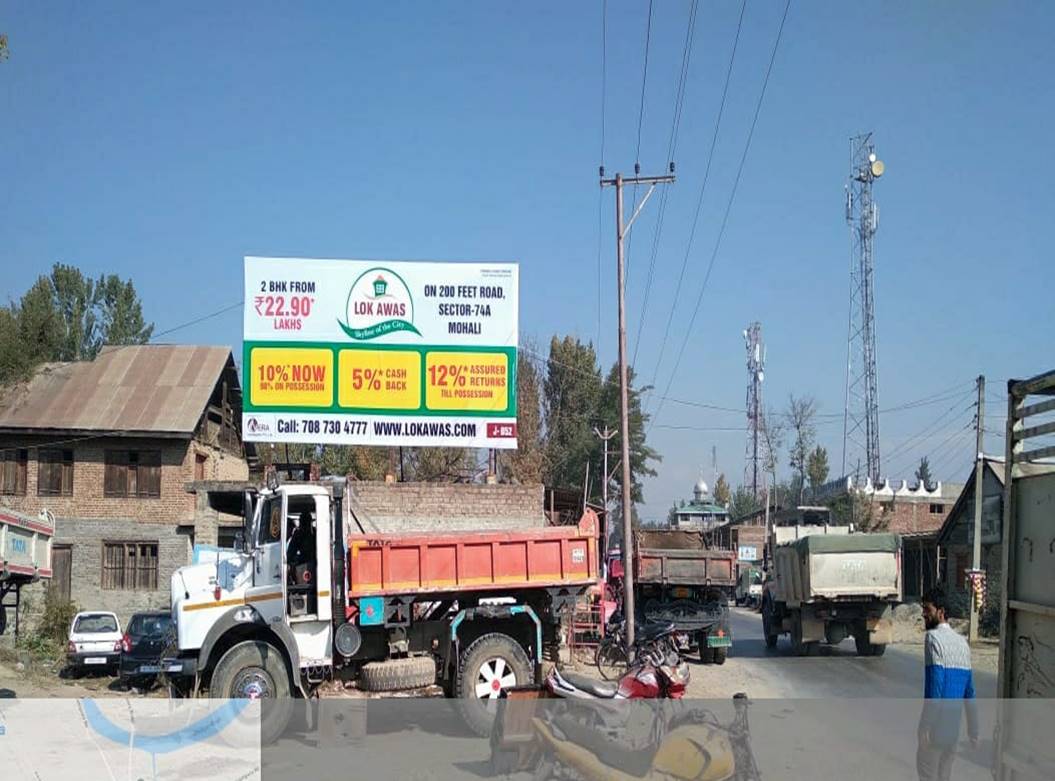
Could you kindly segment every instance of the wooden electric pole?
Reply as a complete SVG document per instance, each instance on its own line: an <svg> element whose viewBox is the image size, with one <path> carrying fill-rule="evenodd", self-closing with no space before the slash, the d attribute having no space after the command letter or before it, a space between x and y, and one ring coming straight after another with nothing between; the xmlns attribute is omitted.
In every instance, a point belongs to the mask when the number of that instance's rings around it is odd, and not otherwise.
<svg viewBox="0 0 1055 781"><path fill-rule="evenodd" d="M976 454L974 498L973 551L972 566L974 573L968 587L970 606L969 642L973 643L978 640L979 613L976 598L973 590L975 581L981 568L981 552L984 467L984 422L985 378L983 374L977 378Z"/></svg>
<svg viewBox="0 0 1055 781"><path fill-rule="evenodd" d="M612 179L605 179L603 165L600 170L601 186L614 186L616 193L617 284L618 294L618 354L620 381L620 430L621 438L623 538L621 552L623 564L623 583L624 589L623 608L626 630L625 634L628 655L634 643L635 611L633 588L633 553L629 413L629 401L624 280L624 239L657 185L672 183L674 166L671 162L669 175L640 177L640 165L635 163L635 177L624 178L620 172ZM623 224L623 189L626 184L649 184L648 191L627 223Z"/></svg>

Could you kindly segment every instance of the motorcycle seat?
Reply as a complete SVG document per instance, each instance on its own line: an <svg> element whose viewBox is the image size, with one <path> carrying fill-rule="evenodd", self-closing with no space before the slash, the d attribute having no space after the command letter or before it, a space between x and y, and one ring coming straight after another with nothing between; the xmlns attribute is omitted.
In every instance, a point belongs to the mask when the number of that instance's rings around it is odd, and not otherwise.
<svg viewBox="0 0 1055 781"><path fill-rule="evenodd" d="M658 745L654 744L643 746L631 747L625 744L625 736L618 731L610 735L583 723L573 715L562 716L558 715L554 720L556 725L570 742L594 754L603 764L636 778L644 778L649 774Z"/></svg>
<svg viewBox="0 0 1055 781"><path fill-rule="evenodd" d="M657 621L659 622L650 622L643 625L638 631L642 640L649 641L671 634L675 631L676 627L674 622Z"/></svg>
<svg viewBox="0 0 1055 781"><path fill-rule="evenodd" d="M586 676L568 672L561 672L561 677L571 685L583 691L603 699L610 699L614 697L618 690L618 683L597 680Z"/></svg>

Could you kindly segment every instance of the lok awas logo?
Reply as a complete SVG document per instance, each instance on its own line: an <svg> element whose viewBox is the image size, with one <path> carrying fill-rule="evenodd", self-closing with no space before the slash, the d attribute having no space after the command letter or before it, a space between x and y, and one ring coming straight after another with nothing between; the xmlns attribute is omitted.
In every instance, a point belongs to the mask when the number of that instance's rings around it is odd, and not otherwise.
<svg viewBox="0 0 1055 781"><path fill-rule="evenodd" d="M413 325L414 315L413 301L409 288L399 275L387 268L377 267L366 271L356 279L350 290L346 305L346 321L337 321L348 336L356 340L368 340L399 331L408 331L420 336L420 331Z"/></svg>

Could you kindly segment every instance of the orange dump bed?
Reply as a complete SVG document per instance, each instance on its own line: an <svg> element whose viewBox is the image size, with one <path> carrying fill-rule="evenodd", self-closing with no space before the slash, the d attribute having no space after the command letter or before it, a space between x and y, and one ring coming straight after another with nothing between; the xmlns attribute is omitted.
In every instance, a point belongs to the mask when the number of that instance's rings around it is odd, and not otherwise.
<svg viewBox="0 0 1055 781"><path fill-rule="evenodd" d="M404 595L425 592L483 591L527 587L589 585L598 581L598 520L594 511L588 510L576 526L547 527L523 531L432 534L362 534L348 536L348 598L387 595Z"/></svg>

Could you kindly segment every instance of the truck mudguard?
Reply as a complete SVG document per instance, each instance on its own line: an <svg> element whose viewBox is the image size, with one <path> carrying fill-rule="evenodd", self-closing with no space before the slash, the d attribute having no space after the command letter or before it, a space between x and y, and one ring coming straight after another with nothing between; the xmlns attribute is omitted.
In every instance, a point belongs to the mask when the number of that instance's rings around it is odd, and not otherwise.
<svg viewBox="0 0 1055 781"><path fill-rule="evenodd" d="M290 661L293 683L303 696L308 696L301 683L299 669L299 652L295 637L289 627L283 622L266 623L260 613L250 605L241 605L232 608L222 615L209 630L199 651L199 671L209 667L210 658L213 648L226 633L236 627L252 623L263 632L271 634L285 650Z"/></svg>

